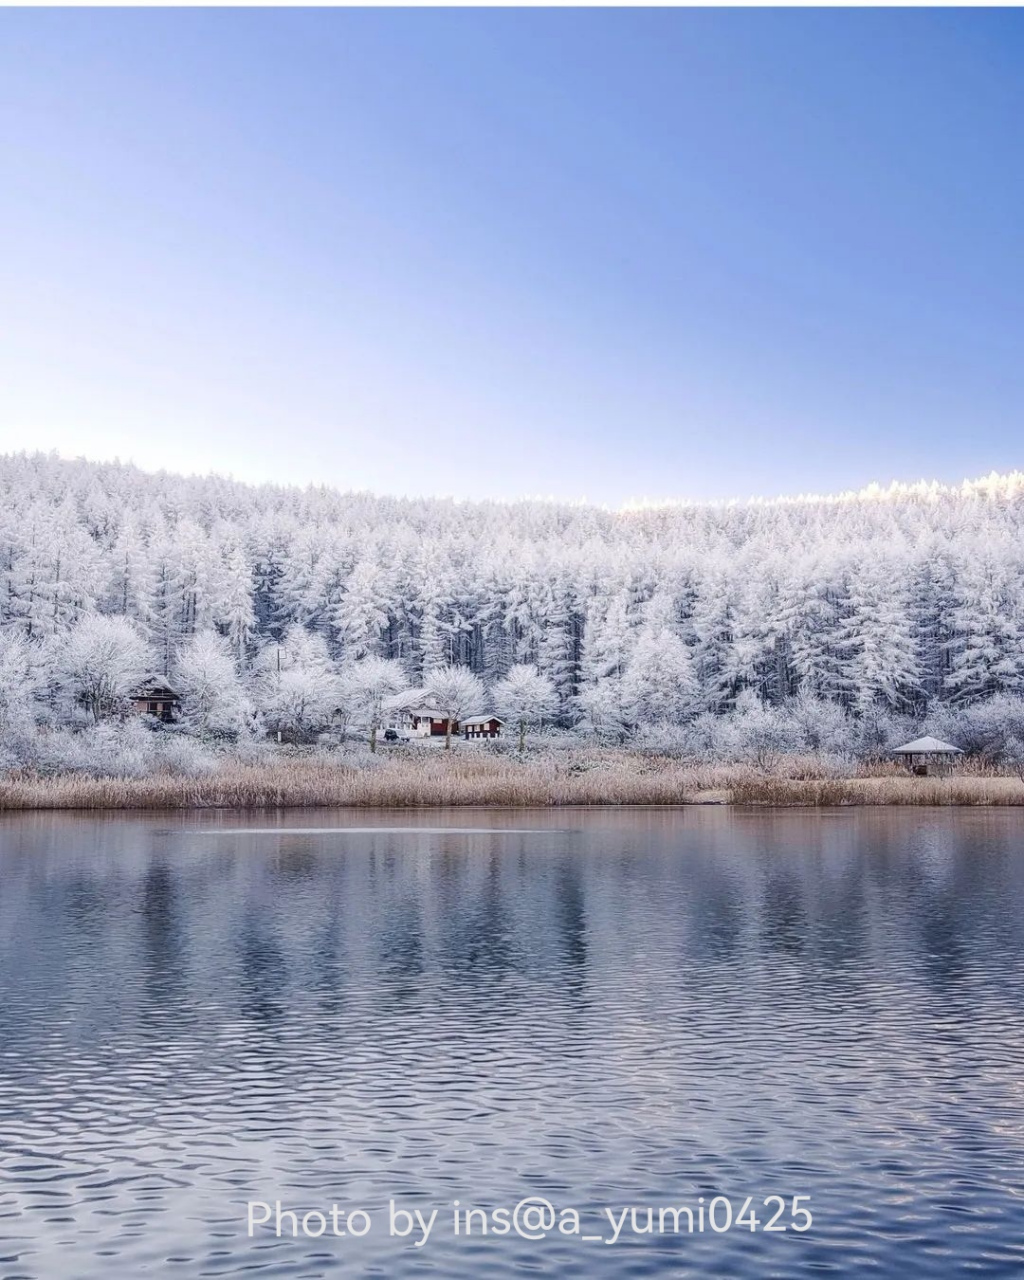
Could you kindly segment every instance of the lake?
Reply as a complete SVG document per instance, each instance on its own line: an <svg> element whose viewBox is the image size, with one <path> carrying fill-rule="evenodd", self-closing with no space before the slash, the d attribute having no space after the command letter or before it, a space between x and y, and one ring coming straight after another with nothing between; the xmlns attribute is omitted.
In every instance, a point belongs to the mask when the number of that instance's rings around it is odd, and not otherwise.
<svg viewBox="0 0 1024 1280"><path fill-rule="evenodd" d="M113 815L22 814L0 818L0 1280L259 1276L502 1277L525 1274L583 1277L1016 1276L1024 1274L1024 816L1012 810L751 811L695 807L687 810ZM282 1237L260 1219L282 1202Z"/></svg>

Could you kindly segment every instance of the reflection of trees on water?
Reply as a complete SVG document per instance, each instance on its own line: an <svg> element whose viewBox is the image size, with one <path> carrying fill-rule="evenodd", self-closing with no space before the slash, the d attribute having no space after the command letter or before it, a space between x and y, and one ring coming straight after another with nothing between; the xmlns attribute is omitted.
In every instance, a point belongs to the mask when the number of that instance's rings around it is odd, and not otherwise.
<svg viewBox="0 0 1024 1280"><path fill-rule="evenodd" d="M379 928L376 943L380 974L386 978L392 998L400 1004L416 1000L419 983L425 968L424 947L423 902L416 888L419 879L404 876L401 855L391 841L382 862L386 880L380 888Z"/></svg>
<svg viewBox="0 0 1024 1280"><path fill-rule="evenodd" d="M808 922L805 906L806 896L801 882L793 875L784 870L768 873L761 902L761 934L764 947L770 951L778 951L791 956L801 956L808 944Z"/></svg>
<svg viewBox="0 0 1024 1280"><path fill-rule="evenodd" d="M242 925L236 942L239 959L238 1003L242 1013L261 1023L271 1024L281 1019L285 1012L288 989L288 968L285 958L286 941L270 922L253 913Z"/></svg>
<svg viewBox="0 0 1024 1280"><path fill-rule="evenodd" d="M441 842L441 853L437 861L438 891L443 910L434 914L439 933L438 959L444 970L458 981L474 986L485 982L498 981L520 965L513 922L508 912L500 869L492 848L481 846L468 859L464 841L447 835Z"/></svg>
<svg viewBox="0 0 1024 1280"><path fill-rule="evenodd" d="M387 832L339 839L294 835L214 841L142 820L121 824L66 819L6 824L0 914L6 990L13 993L30 980L17 961L28 952L52 971L31 977L72 992L76 1007L91 1006L96 1033L118 1018L146 1016L209 1001L211 1020L230 1010L265 1028L293 1015L318 1021L331 1036L354 1005L371 1022L462 1009L465 1017L487 1019L497 1002L506 1021L532 1018L540 998L546 1017L570 1031L611 1001L656 1026L658 1008L700 1014L701 989L745 981L770 1001L771 984L786 980L790 997L872 999L877 975L942 1000L951 1017L972 1019L971 987L998 970L1006 993L1019 990L1024 949L1024 862L1015 815L862 813L839 815L675 814L637 819L599 815L542 835L497 834L412 836ZM123 986L116 1004L96 974L115 974Z"/></svg>
<svg viewBox="0 0 1024 1280"><path fill-rule="evenodd" d="M178 895L179 885L165 855L157 852L142 876L141 902L143 963L147 995L145 1010L155 1009L163 1012L180 1001L186 981L184 967L186 962Z"/></svg>
<svg viewBox="0 0 1024 1280"><path fill-rule="evenodd" d="M559 859L557 875L556 901L558 929L566 971L566 980L571 991L577 995L582 991L585 981L588 953L586 899L579 856Z"/></svg>

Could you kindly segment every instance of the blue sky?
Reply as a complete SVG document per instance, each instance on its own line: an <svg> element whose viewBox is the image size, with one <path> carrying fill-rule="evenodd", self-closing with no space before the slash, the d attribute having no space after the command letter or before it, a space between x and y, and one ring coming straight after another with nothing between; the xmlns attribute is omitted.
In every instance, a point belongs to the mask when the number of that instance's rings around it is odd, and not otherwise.
<svg viewBox="0 0 1024 1280"><path fill-rule="evenodd" d="M0 446L132 458L140 465L398 493L504 497L539 494L599 501L833 491L880 480L961 477L1024 464L1024 15L1015 11L3 10L0 24Z"/></svg>

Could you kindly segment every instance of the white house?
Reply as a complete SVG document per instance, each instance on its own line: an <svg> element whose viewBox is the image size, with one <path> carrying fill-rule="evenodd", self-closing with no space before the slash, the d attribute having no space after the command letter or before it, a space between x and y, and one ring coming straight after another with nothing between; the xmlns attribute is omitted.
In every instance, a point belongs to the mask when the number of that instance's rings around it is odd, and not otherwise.
<svg viewBox="0 0 1024 1280"><path fill-rule="evenodd" d="M427 706L422 706L396 712L394 716L394 727L406 736L423 738L435 736L445 737L449 720L439 709ZM454 735L459 732L459 721L452 720L451 730Z"/></svg>

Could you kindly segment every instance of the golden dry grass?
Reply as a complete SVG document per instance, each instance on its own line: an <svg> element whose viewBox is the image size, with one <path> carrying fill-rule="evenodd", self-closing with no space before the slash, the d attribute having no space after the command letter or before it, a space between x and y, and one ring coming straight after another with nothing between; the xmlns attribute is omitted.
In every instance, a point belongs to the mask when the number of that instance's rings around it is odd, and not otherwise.
<svg viewBox="0 0 1024 1280"><path fill-rule="evenodd" d="M731 790L732 803L780 807L814 806L819 807L852 805L867 806L901 805L924 806L1024 806L1024 785L1018 777L974 775L958 775L946 778L921 778L904 775L862 776L847 779L795 780L790 778L768 777L742 779Z"/></svg>
<svg viewBox="0 0 1024 1280"><path fill-rule="evenodd" d="M784 760L770 775L744 765L702 765L653 754L614 750L580 749L518 759L480 751L420 752L406 756L382 756L367 765L324 754L282 756L256 765L227 761L211 773L197 778L160 774L142 779L15 775L0 780L0 810L47 809L165 809L353 806L380 807L470 806L659 805L728 802L751 805L792 806L872 805L1024 805L1024 783L1015 777L960 773L950 778L918 778L883 767L872 775L863 770L855 777L832 777L827 767L808 758Z"/></svg>
<svg viewBox="0 0 1024 1280"><path fill-rule="evenodd" d="M584 753L555 760L521 760L467 752L423 752L410 759L383 758L374 768L356 767L328 757L292 757L255 765L227 762L210 774L195 779L160 774L142 779L71 776L43 777L19 776L0 781L0 810L39 808L157 808L357 806L391 807L495 805L540 807L575 804L675 804L691 802L699 793L722 783L719 771L688 768L667 759L626 761L625 753Z"/></svg>

